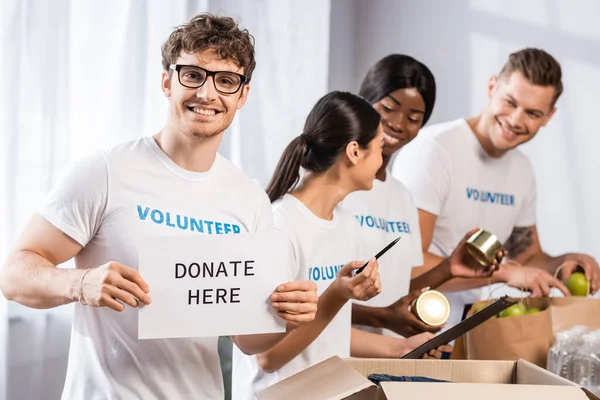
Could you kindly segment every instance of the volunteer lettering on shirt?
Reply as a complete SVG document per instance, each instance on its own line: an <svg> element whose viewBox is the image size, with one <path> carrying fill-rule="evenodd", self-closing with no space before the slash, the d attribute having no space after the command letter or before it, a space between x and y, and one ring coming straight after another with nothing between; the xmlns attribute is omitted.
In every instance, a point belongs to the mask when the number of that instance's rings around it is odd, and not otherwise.
<svg viewBox="0 0 600 400"><path fill-rule="evenodd" d="M484 203L501 204L499 205L515 206L515 196L512 194L508 194L495 192L491 192L483 190L479 190L472 188L466 187L467 198L475 201L479 201Z"/></svg>
<svg viewBox="0 0 600 400"><path fill-rule="evenodd" d="M310 267L308 273L308 279L312 281L329 280L333 280L336 278L339 271L345 264L340 264L338 265L332 266Z"/></svg>
<svg viewBox="0 0 600 400"><path fill-rule="evenodd" d="M404 233L411 233L410 224L404 221L389 221L384 218L371 216L372 215L355 215L355 217L359 223L361 227L366 227L379 229L387 232Z"/></svg>
<svg viewBox="0 0 600 400"><path fill-rule="evenodd" d="M143 206L138 204L137 207L138 217L140 221L147 221L159 225L163 225L167 227L177 228L181 230L209 234L238 234L242 231L239 225L218 221L213 221L200 218L196 218L189 216L183 216L179 214L172 214L172 212L162 210Z"/></svg>

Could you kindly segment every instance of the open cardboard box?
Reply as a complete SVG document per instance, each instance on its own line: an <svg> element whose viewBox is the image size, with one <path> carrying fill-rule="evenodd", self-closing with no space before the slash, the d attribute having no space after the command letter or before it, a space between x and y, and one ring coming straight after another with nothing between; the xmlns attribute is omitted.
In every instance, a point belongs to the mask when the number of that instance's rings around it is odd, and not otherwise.
<svg viewBox="0 0 600 400"><path fill-rule="evenodd" d="M419 398L436 398L468 400L473 399L499 400L514 399L542 399L599 400L597 397L571 382L523 360L515 361L427 360L367 359L342 359L338 357L333 357L280 382L260 392L256 395L259 400L339 400L343 399L362 400L389 400ZM452 381L454 383L402 382L384 382L378 388L365 377L373 373L386 374L401 376L424 376L436 379Z"/></svg>

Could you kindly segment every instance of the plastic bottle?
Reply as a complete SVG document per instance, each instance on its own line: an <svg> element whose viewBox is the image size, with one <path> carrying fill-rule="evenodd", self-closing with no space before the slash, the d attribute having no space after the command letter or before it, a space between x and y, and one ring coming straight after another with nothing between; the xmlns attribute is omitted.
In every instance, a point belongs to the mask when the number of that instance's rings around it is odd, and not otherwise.
<svg viewBox="0 0 600 400"><path fill-rule="evenodd" d="M583 335L587 332L587 327L579 325L573 327L567 331L569 338L561 349L558 359L559 367L557 374L558 375L569 380L574 381L574 373L573 369L575 366L572 361L576 352L580 347Z"/></svg>
<svg viewBox="0 0 600 400"><path fill-rule="evenodd" d="M564 349L570 339L570 335L569 331L564 331L556 333L556 339L553 345L550 349L548 353L547 360L547 370L555 374L559 375L562 367L561 360L561 353Z"/></svg>
<svg viewBox="0 0 600 400"><path fill-rule="evenodd" d="M598 348L598 338L596 334L592 333L588 333L582 337L581 344L575 352L571 361L572 363L570 380L596 394L600 385L600 361L597 356Z"/></svg>

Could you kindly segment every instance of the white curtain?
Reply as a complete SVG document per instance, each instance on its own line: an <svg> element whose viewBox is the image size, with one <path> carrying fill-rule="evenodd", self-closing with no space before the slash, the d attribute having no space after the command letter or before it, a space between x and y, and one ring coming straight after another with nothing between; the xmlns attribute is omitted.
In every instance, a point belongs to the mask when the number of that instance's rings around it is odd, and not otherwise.
<svg viewBox="0 0 600 400"><path fill-rule="evenodd" d="M302 1L254 0L155 1L137 0L85 1L3 0L0 4L0 153L2 166L0 173L0 261L4 261L16 237L47 192L70 163L96 149L157 132L165 122L167 103L160 90L160 47L173 27L204 11L234 17L256 37L257 64L248 103L235 119L221 146L221 151L251 176L266 184L284 146L301 131L304 119L315 101L327 91L328 74L330 1L321 0ZM27 309L1 299L0 308L0 399L59 399L63 384L70 329L71 307L43 311Z"/></svg>

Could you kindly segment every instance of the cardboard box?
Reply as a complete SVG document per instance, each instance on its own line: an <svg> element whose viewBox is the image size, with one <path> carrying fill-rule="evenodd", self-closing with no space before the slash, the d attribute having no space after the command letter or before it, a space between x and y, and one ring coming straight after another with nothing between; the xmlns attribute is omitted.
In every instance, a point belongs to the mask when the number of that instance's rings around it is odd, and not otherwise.
<svg viewBox="0 0 600 400"><path fill-rule="evenodd" d="M341 359L337 357L333 357L280 382L256 394L259 400L297 400L301 399L320 400L391 400L413 398L431 398L468 400L473 399L499 400L528 398L541 399L599 400L597 397L571 382L555 375L524 360L514 361L426 360ZM424 376L436 379L452 381L454 383L400 382L385 382L378 388L365 377L374 373L402 376Z"/></svg>

